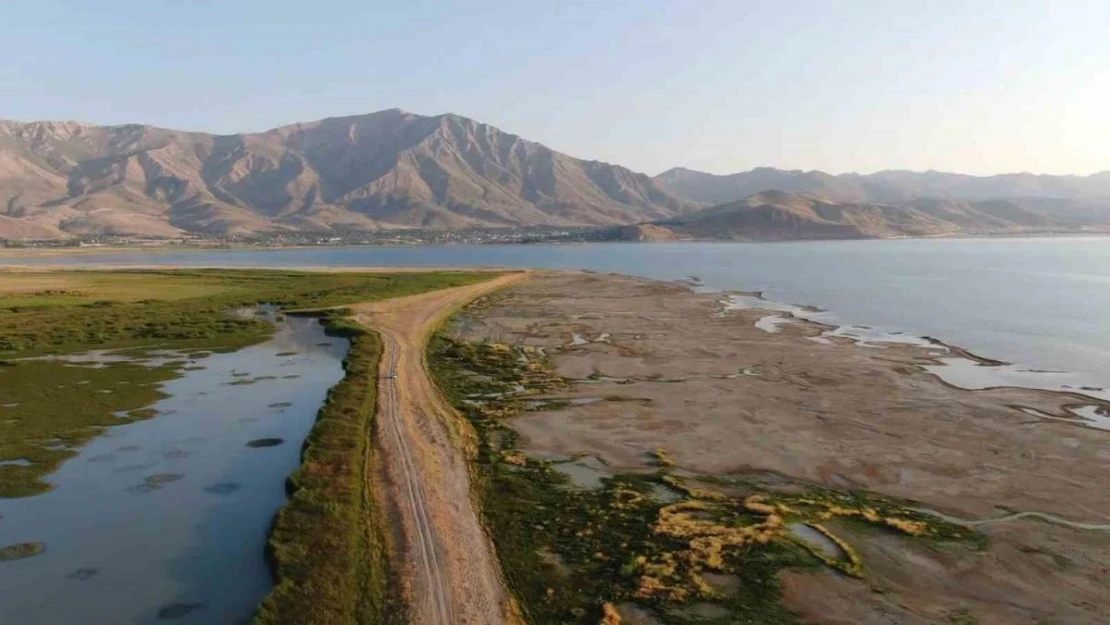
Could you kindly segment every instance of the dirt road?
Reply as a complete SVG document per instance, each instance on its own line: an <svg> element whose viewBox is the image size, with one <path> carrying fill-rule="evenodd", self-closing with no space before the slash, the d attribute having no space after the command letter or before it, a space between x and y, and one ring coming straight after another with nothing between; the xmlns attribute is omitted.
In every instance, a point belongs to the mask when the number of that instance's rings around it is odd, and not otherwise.
<svg viewBox="0 0 1110 625"><path fill-rule="evenodd" d="M375 444L384 464L393 516L400 526L404 559L402 571L414 622L437 625L510 623L515 621L500 576L495 554L471 501L466 450L470 439L450 408L444 404L427 371L424 354L427 339L441 321L460 306L484 294L524 278L524 274L509 274L483 283L355 306L357 321L380 332L384 349L381 368L379 418L375 431Z"/></svg>

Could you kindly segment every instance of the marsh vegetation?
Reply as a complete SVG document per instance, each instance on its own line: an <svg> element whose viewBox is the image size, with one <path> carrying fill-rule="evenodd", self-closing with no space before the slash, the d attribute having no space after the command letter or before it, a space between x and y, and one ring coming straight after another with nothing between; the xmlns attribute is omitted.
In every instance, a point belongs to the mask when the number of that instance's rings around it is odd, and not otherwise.
<svg viewBox="0 0 1110 625"><path fill-rule="evenodd" d="M795 623L797 618L782 605L779 573L787 569L827 567L843 575L866 579L869 570L850 542L857 532L889 532L910 540L968 543L973 549L981 546L981 535L875 495L818 488L802 484L772 487L757 480L729 476L693 474L680 469L664 449L644 450L657 467L651 472L612 472L599 478L597 488L584 488L564 470L576 459L541 458L518 449L511 418L528 410L564 409L569 402L545 401L546 396L566 390L569 383L556 375L545 353L535 348L461 341L440 333L430 343L429 359L441 390L474 427L479 443L473 470L476 487L506 577L529 621L537 623L620 623L621 614L639 614L653 622L687 625L714 623Z"/></svg>
<svg viewBox="0 0 1110 625"><path fill-rule="evenodd" d="M378 363L381 356L381 345L377 335L337 315L326 320L329 334L347 337L352 345L344 361L345 378L330 390L313 429L303 446L301 467L288 479L289 501L275 519L268 547L277 585L255 615L254 625L294 623L347 625L403 622L403 612L389 567L384 541L383 512L374 500L370 477L373 466L371 428L376 409Z"/></svg>
<svg viewBox="0 0 1110 625"><path fill-rule="evenodd" d="M311 272L213 269L209 270L173 270L0 272L0 359L50 353L66 353L108 347L116 348L157 345L161 348L216 347L227 349L258 342L270 334L270 322L255 315L235 315L228 312L265 303L286 310L320 309L413 294L472 283L488 278L489 274L450 272L404 273Z"/></svg>
<svg viewBox="0 0 1110 625"><path fill-rule="evenodd" d="M88 460L101 480L87 492L128 493L114 504L103 498L84 514L117 514L131 506L169 511L184 525L220 522L220 531L196 546L180 539L192 530L166 540L166 551L188 546L189 552L173 559L203 571L208 548L231 554L252 573L239 572L237 584L221 583L217 572L174 587L186 600L162 605L146 616L240 622L271 586L261 547L268 522L281 503L286 504L270 527L268 554L276 585L255 616L258 623L376 623L404 613L393 603L378 514L368 480L379 346L375 335L347 319L343 305L481 282L489 273L323 273L205 270L0 273L0 498L44 494L56 484L49 476L87 445L98 450ZM7 503L5 524L32 539L43 535L49 552L34 569L21 568L22 574L36 576L47 590L72 578L57 571L99 571L102 566L74 568L76 554L100 554L80 546L79 533L38 532L30 515L36 509L58 509L78 496L68 465L57 477L67 476L55 494ZM346 355L342 380L330 390L313 426L312 417L323 391L338 379L306 367L327 360L321 353ZM97 439L110 428L130 424L149 428L141 445L120 445L124 430ZM287 480L287 503L263 482L288 476L302 440L300 468ZM27 558L44 544L29 542L4 546L4 559ZM31 597L6 608L21 619L43 607ZM104 563L118 580L134 558ZM332 340L324 340L316 321L293 320L293 316L319 317ZM261 465L278 471L236 474L234 469ZM213 431L194 432L190 419L217 425ZM259 558L256 563L225 540L241 543ZM171 438L157 439L158 424L163 422ZM272 337L276 320L280 333L264 345L241 349ZM71 608L52 604L48 609L54 616ZM158 591L151 587L146 599L157 602ZM219 522L217 508L231 515Z"/></svg>
<svg viewBox="0 0 1110 625"><path fill-rule="evenodd" d="M272 331L271 320L248 312L262 304L283 310L314 310L468 284L487 278L489 274L440 272L389 274L235 270L72 271L0 272L0 441L0 497L30 496L50 490L43 478L105 428L155 416L144 408L163 397L159 385L196 366L212 350L228 351L265 340ZM33 357L80 353L90 350L110 350L98 358L37 359ZM244 377L228 382L237 385L255 384L260 379Z"/></svg>

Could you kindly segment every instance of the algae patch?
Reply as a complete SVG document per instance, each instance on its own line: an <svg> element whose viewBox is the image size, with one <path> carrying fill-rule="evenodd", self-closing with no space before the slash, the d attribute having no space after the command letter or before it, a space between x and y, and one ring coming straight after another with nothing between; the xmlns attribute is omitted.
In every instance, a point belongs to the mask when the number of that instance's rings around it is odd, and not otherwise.
<svg viewBox="0 0 1110 625"><path fill-rule="evenodd" d="M5 562L19 560L33 557L42 553L45 551L45 544L36 542L24 542L0 547L0 562Z"/></svg>

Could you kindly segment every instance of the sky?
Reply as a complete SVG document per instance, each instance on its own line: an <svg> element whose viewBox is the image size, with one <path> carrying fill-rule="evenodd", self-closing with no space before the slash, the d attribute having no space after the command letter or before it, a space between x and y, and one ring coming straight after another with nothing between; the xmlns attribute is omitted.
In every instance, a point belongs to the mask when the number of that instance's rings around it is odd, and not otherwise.
<svg viewBox="0 0 1110 625"><path fill-rule="evenodd" d="M941 170L981 175L1016 171L1083 175L1110 168L1110 3L1105 0L773 1L658 0L446 2L97 0L0 0L0 119L75 120L103 124L138 123L218 133L257 131L295 122L395 108L422 114L458 113L576 156L612 162L651 174L676 166L726 174L761 166L863 173L886 169Z"/></svg>

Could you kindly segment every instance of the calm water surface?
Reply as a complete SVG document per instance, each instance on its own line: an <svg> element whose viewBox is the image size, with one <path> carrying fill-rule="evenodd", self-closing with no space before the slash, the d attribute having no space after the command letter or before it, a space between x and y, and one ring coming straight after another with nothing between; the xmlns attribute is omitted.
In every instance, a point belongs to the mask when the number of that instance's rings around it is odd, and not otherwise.
<svg viewBox="0 0 1110 625"><path fill-rule="evenodd" d="M455 267L478 266L581 268L668 279L696 276L715 289L762 290L769 299L817 306L829 310L833 321L934 336L985 355L1033 368L1066 370L1099 377L1110 384L1110 369L1110 237L1059 237L1007 239L938 239L807 242L373 247L134 254L35 259L21 262L89 264L93 263L255 266L422 266Z"/></svg>
<svg viewBox="0 0 1110 625"><path fill-rule="evenodd" d="M213 354L196 362L205 369L192 371L162 387L171 396L153 405L161 414L152 419L109 429L48 478L56 490L36 497L0 500L0 544L43 541L47 551L29 559L0 563L0 625L146 625L161 623L232 625L245 622L273 584L263 553L271 520L285 500L284 481L299 465L300 447L329 388L341 379L346 340L327 338L314 320L289 318L270 341L229 354ZM269 448L250 448L246 443L260 438L281 438L285 443ZM262 377L252 384L230 383Z"/></svg>

